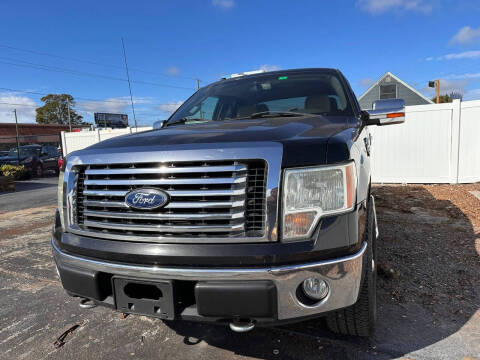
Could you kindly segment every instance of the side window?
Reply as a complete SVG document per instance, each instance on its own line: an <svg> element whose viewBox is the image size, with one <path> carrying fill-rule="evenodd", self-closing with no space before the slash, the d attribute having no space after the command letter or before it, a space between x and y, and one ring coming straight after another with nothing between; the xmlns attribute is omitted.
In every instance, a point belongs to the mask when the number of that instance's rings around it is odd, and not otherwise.
<svg viewBox="0 0 480 360"><path fill-rule="evenodd" d="M396 84L391 84L387 85L380 85L380 99L393 99L397 97L396 93L397 91Z"/></svg>
<svg viewBox="0 0 480 360"><path fill-rule="evenodd" d="M217 97L207 97L202 103L198 105L193 107L190 111L189 116L188 114L187 119L199 119L212 120L219 100Z"/></svg>

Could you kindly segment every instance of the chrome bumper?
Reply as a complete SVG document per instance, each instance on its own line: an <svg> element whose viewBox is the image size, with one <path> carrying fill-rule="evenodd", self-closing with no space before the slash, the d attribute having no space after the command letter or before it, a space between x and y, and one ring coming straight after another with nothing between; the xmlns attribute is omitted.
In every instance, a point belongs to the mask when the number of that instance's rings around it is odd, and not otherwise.
<svg viewBox="0 0 480 360"><path fill-rule="evenodd" d="M223 280L233 281L238 280L270 280L276 285L278 300L277 304L279 320L283 320L312 315L350 306L357 301L361 281L362 267L362 258L367 246L367 242L363 243L361 249L355 254L337 259L312 263L260 268L226 268L222 269L216 268L170 268L120 264L94 260L75 256L62 252L52 239L53 255L58 266L67 266L75 268L101 272L128 277L138 277L155 280L186 280L190 281ZM320 277L328 283L330 291L326 298L319 303L312 306L308 306L300 302L296 295L297 288L304 280L312 276Z"/></svg>

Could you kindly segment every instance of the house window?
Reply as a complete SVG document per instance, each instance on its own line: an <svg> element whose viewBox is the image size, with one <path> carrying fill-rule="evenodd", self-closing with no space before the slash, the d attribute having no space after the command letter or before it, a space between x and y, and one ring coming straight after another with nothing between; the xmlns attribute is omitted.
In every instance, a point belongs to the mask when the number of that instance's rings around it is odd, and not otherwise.
<svg viewBox="0 0 480 360"><path fill-rule="evenodd" d="M390 84L388 85L380 85L380 99L394 99L397 97L396 92L396 84Z"/></svg>

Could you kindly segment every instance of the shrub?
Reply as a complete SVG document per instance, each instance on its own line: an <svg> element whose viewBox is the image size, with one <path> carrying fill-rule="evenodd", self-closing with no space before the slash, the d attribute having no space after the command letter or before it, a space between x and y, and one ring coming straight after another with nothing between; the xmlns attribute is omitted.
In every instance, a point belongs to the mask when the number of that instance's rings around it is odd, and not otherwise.
<svg viewBox="0 0 480 360"><path fill-rule="evenodd" d="M5 164L0 166L0 173L4 175L5 176L9 176L14 177L15 180L22 179L25 175L25 169L23 165L13 165Z"/></svg>

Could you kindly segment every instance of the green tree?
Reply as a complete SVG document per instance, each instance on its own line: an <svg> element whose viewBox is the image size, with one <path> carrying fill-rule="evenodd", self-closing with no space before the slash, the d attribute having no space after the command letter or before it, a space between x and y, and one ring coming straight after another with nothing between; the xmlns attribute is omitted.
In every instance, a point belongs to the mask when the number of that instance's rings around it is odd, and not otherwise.
<svg viewBox="0 0 480 360"><path fill-rule="evenodd" d="M83 117L74 110L76 103L73 97L68 94L48 94L40 99L45 103L43 106L36 109L36 122L43 124L62 124L69 125L68 110L68 101L70 106L70 116L72 124L82 124Z"/></svg>
<svg viewBox="0 0 480 360"><path fill-rule="evenodd" d="M452 98L447 94L443 95L440 95L439 98L439 103L450 103L452 102ZM436 96L431 99L435 104L437 100Z"/></svg>

